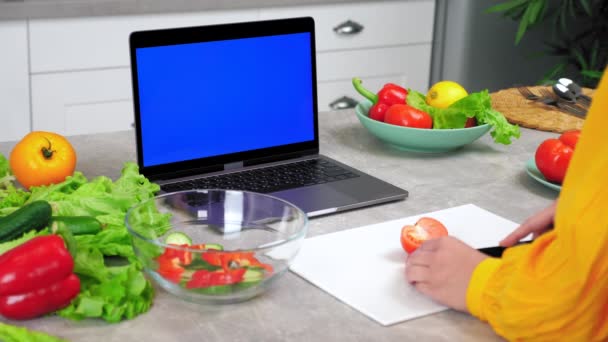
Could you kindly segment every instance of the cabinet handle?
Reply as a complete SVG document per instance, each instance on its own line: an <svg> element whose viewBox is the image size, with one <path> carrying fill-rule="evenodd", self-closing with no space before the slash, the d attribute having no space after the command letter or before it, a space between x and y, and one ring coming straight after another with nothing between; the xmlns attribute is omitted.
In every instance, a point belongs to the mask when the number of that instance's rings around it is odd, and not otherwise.
<svg viewBox="0 0 608 342"><path fill-rule="evenodd" d="M346 20L348 21L344 22L333 28L334 32L335 32L339 35L354 35L359 33L364 30L364 26L358 23L351 20Z"/></svg>
<svg viewBox="0 0 608 342"><path fill-rule="evenodd" d="M349 109L353 108L357 105L357 101L347 96L343 96L339 98L330 103L329 106L332 110L336 110Z"/></svg>

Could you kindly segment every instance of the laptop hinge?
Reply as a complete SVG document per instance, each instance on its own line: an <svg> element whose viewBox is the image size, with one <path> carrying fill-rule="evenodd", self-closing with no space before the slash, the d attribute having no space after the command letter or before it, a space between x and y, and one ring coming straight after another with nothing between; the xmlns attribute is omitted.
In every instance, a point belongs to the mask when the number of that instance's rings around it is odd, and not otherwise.
<svg viewBox="0 0 608 342"><path fill-rule="evenodd" d="M224 165L224 170L229 170L243 168L244 164L242 161L238 161L240 162L236 162L225 164Z"/></svg>

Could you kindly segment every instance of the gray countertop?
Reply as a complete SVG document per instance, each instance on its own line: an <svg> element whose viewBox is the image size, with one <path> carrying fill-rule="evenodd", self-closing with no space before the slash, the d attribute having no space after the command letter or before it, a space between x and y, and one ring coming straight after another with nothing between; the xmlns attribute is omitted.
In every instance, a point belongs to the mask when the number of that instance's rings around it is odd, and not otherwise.
<svg viewBox="0 0 608 342"><path fill-rule="evenodd" d="M74 341L197 341L481 341L502 341L488 325L468 315L451 310L390 326L384 327L292 273L287 273L268 293L244 303L215 307L203 306L182 301L159 289L151 311L132 320L116 324L108 324L99 320L71 321L56 317L47 317L29 321L20 324ZM550 204L559 194L532 179L525 172L525 164L541 141L556 134L522 128L522 137L509 146L494 144L489 134L459 150L442 154L414 154L391 149L369 134L358 121L352 110L320 114L321 152L408 190L411 194L406 200L313 219L310 222L309 237L470 203L516 222L521 222L530 215ZM124 162L136 160L133 131L111 133L69 137L79 156L77 168L90 178L101 175L116 179ZM0 143L0 152L7 156L14 143Z"/></svg>
<svg viewBox="0 0 608 342"><path fill-rule="evenodd" d="M250 9L269 7L276 7L341 3L372 2L377 0L256 0L233 0L229 1L223 0L131 0L65 0L0 0L0 20L7 20L35 18L84 17L89 16L122 15L183 12L219 10Z"/></svg>

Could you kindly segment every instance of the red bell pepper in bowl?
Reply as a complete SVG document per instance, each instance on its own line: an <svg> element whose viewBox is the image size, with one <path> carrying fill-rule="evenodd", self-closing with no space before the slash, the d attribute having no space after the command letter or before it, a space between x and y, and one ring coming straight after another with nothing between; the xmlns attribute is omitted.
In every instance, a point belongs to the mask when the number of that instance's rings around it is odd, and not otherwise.
<svg viewBox="0 0 608 342"><path fill-rule="evenodd" d="M357 78L353 78L352 81L354 88L363 96L372 102L372 106L369 111L368 116L375 120L384 121L385 113L393 104L406 104L406 100L408 93L406 89L395 84L391 83L385 84L381 90L376 94L363 87L361 79Z"/></svg>

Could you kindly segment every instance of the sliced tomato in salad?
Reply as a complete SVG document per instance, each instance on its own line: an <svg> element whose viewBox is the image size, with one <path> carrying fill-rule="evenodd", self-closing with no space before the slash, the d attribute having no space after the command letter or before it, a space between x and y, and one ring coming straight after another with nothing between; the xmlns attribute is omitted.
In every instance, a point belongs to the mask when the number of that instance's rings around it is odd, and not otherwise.
<svg viewBox="0 0 608 342"><path fill-rule="evenodd" d="M423 217L418 220L415 225L405 225L401 231L401 244L404 250L409 254L416 250L424 241L435 238L448 235L448 232L445 226L438 220L428 217Z"/></svg>

